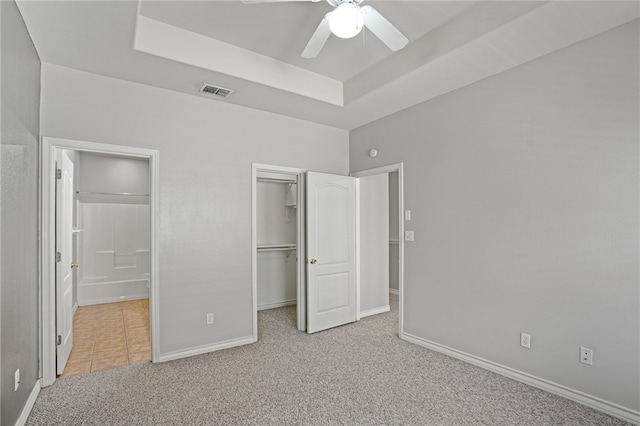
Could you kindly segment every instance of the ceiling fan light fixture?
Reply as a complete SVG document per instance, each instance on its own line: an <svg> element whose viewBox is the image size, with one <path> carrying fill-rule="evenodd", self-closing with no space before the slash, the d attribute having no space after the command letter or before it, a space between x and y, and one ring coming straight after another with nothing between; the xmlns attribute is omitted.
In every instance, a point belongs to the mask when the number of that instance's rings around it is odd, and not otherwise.
<svg viewBox="0 0 640 426"><path fill-rule="evenodd" d="M338 37L343 38L351 38L357 35L362 30L364 19L360 9L356 3L350 1L339 4L331 14L329 21L329 26L332 33Z"/></svg>

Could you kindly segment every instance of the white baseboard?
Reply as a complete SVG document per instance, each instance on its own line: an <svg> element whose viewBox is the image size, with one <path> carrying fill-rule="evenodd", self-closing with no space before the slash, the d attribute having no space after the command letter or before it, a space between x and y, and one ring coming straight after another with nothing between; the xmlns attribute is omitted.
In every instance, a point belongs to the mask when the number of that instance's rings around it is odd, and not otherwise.
<svg viewBox="0 0 640 426"><path fill-rule="evenodd" d="M399 295L399 290L397 289L389 288L389 292L390 294Z"/></svg>
<svg viewBox="0 0 640 426"><path fill-rule="evenodd" d="M41 389L41 385L40 380L37 380L18 419L17 420L15 426L24 426L26 423Z"/></svg>
<svg viewBox="0 0 640 426"><path fill-rule="evenodd" d="M360 312L360 318L364 318L365 317L374 315L390 311L390 305L386 305L386 306L375 308Z"/></svg>
<svg viewBox="0 0 640 426"><path fill-rule="evenodd" d="M229 340L210 345L205 345L188 349L161 354L158 359L159 362L163 362L193 356L225 349L248 344L254 343L254 338L251 336L242 338Z"/></svg>
<svg viewBox="0 0 640 426"><path fill-rule="evenodd" d="M440 344L426 340L416 336L403 332L400 336L401 339L444 354L518 381L568 399L615 417L622 419L633 424L640 425L640 412L616 404L571 388L510 368Z"/></svg>
<svg viewBox="0 0 640 426"><path fill-rule="evenodd" d="M87 299L79 300L78 303L81 306L87 306L99 304L113 303L118 302L122 302L136 300L143 300L149 298L149 294L141 294L137 295L129 296L122 298L118 296L114 297L109 297L93 299Z"/></svg>
<svg viewBox="0 0 640 426"><path fill-rule="evenodd" d="M284 302L278 302L266 304L258 305L257 311L258 310L259 311L277 308L294 305L296 305L296 299L291 299L293 300L282 301Z"/></svg>
<svg viewBox="0 0 640 426"><path fill-rule="evenodd" d="M77 289L77 301L80 306L108 303L148 298L150 293L148 277L116 281L104 281L92 282L101 279L107 279L101 277L95 278L85 277L83 281L78 284Z"/></svg>

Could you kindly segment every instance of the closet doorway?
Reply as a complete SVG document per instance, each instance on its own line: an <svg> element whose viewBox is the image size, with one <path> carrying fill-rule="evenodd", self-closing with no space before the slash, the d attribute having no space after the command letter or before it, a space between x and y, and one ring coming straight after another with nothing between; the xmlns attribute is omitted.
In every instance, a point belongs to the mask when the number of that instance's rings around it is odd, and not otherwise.
<svg viewBox="0 0 640 426"><path fill-rule="evenodd" d="M403 197L403 164L400 163L353 173L349 176L333 175L283 167L254 164L252 171L252 278L254 341L258 340L257 311L296 303L298 330L313 332L359 320L363 317L390 311L389 293L399 296L399 330L402 334L404 249L404 240L397 237L404 234L404 220L399 220L404 208ZM353 318L340 318L328 325L316 327L314 314L320 313L333 315L350 308L354 299ZM340 279L324 280L324 291L312 279L323 265L331 265L333 269L326 274ZM356 262L345 272L332 270L353 258ZM310 301L307 293L320 297L324 304L322 309ZM318 235L324 240L322 257L317 255ZM309 204L310 200L322 200L323 209ZM346 253L351 249L340 250L341 245L350 247L353 242L353 256ZM341 278L355 276L353 287ZM343 252L344 258L335 261L333 254ZM349 187L355 186L355 195L347 195ZM296 255L296 264L290 264L294 250ZM318 196L319 187L323 189L325 196ZM317 224L323 224L323 229L316 229ZM353 201L355 218L350 206ZM322 213L321 218L310 213ZM393 242L395 251L389 247ZM390 289L391 282L397 285Z"/></svg>
<svg viewBox="0 0 640 426"><path fill-rule="evenodd" d="M257 341L257 311L292 305L296 305L296 328L302 331L306 331L306 300L304 252L305 244L304 216L305 212L304 177L304 170L277 166L254 164L252 168L252 241L253 305L254 341Z"/></svg>
<svg viewBox="0 0 640 426"><path fill-rule="evenodd" d="M42 164L42 221L43 232L42 255L42 380L44 386L52 384L56 377L102 370L153 359L157 342L157 296L156 228L157 205L157 151L44 137L43 141Z"/></svg>

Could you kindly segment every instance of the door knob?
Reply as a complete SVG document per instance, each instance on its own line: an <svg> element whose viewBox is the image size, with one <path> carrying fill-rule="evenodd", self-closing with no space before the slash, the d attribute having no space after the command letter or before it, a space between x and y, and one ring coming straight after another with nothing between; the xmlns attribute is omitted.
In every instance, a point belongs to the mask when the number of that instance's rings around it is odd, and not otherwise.
<svg viewBox="0 0 640 426"><path fill-rule="evenodd" d="M78 268L79 264L78 266L78 263L72 263L71 266L71 268Z"/></svg>
<svg viewBox="0 0 640 426"><path fill-rule="evenodd" d="M317 260L315 259L310 259L309 263L312 264L316 264L317 262Z"/></svg>

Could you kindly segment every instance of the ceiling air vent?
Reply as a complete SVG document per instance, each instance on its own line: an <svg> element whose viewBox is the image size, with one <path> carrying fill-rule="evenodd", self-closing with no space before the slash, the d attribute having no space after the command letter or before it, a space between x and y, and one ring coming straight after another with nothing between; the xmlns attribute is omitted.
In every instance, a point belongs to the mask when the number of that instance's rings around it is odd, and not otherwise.
<svg viewBox="0 0 640 426"><path fill-rule="evenodd" d="M200 90L201 92L208 93L218 96L226 98L230 96L233 92L233 90L220 87L205 83Z"/></svg>

